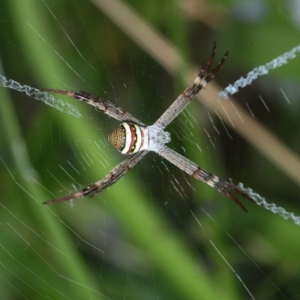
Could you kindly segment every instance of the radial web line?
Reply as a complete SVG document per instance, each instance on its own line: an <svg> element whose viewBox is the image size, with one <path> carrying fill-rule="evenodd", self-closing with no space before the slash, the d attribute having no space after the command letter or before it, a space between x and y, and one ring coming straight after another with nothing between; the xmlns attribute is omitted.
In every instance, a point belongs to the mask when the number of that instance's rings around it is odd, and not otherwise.
<svg viewBox="0 0 300 300"><path fill-rule="evenodd" d="M74 116L77 117L81 117L81 115L77 109L77 108L70 104L66 103L59 99L54 98L52 95L46 92L43 92L35 88L26 85L22 85L16 81L9 79L4 76L0 74L0 86L7 88L8 88L22 92L29 96L41 101L50 106L51 106L60 111Z"/></svg>
<svg viewBox="0 0 300 300"><path fill-rule="evenodd" d="M250 72L247 74L246 78L242 77L236 81L232 84L228 85L224 90L219 93L219 97L223 98L228 99L228 94L232 95L238 92L238 88L239 89L251 84L254 80L261 76L268 74L269 70L275 69L284 65L288 63L288 59L289 60L296 58L297 52L300 52L300 44L289 51L279 56L270 62L264 65L255 68Z"/></svg>
<svg viewBox="0 0 300 300"><path fill-rule="evenodd" d="M300 226L300 216L296 216L294 213L288 212L283 208L282 207L278 207L277 205L273 203L269 203L261 196L253 191L252 189L248 188L244 188L243 184L239 183L237 187L241 190L249 195L258 205L262 206L267 210L269 210L275 214L277 214L286 220L291 219L292 219L295 224L299 226Z"/></svg>
<svg viewBox="0 0 300 300"><path fill-rule="evenodd" d="M227 260L222 254L217 247L212 241L212 240L209 239L210 242L217 252L227 265L230 268L237 278L241 283L249 295L253 300L255 300L254 296L252 295L250 291L247 287L245 283L244 283L242 279L234 269L229 263Z"/></svg>

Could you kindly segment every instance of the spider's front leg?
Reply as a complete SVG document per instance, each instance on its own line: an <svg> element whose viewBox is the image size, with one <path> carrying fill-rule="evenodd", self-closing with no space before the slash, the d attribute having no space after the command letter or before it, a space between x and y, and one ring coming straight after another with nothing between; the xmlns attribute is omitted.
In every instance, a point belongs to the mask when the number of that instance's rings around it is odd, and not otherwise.
<svg viewBox="0 0 300 300"><path fill-rule="evenodd" d="M245 193L232 184L222 179L217 176L210 173L203 169L193 162L166 146L162 147L157 153L182 170L188 174L212 187L224 195L232 200L242 208L246 212L248 211L243 204L231 193L236 192L252 202L255 201L252 199Z"/></svg>
<svg viewBox="0 0 300 300"><path fill-rule="evenodd" d="M199 73L194 81L189 87L185 89L183 93L178 96L178 97L171 105L154 124L160 127L164 128L178 116L185 108L190 102L200 91L203 88L212 80L222 67L228 55L228 52L226 52L222 59L214 69L210 73L209 70L214 59L216 50L216 43L214 43L211 55L209 59L205 65Z"/></svg>

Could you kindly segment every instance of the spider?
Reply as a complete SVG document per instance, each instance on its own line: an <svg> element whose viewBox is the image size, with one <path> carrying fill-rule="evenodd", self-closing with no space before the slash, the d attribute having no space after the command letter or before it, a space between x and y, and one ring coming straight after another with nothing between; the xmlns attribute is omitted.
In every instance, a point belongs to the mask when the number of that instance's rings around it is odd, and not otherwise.
<svg viewBox="0 0 300 300"><path fill-rule="evenodd" d="M110 133L108 137L109 142L118 150L123 154L131 155L115 167L107 176L100 180L73 194L57 199L44 202L44 204L51 204L58 203L87 196L92 197L101 192L115 183L141 160L149 151L153 151L198 180L202 181L232 200L247 212L245 206L231 193L234 192L241 195L251 201L254 202L250 197L234 185L208 172L194 163L165 145L170 141L170 133L165 131L165 127L177 117L186 107L195 96L212 80L222 67L228 55L227 51L216 67L210 73L209 70L214 59L216 50L216 43L214 43L211 55L204 68L200 71L192 84L183 91L183 92L159 118L153 125L147 126L127 112L107 100L95 95L81 91L77 92L53 89L44 89L41 91L66 95L93 106L119 121L123 122Z"/></svg>

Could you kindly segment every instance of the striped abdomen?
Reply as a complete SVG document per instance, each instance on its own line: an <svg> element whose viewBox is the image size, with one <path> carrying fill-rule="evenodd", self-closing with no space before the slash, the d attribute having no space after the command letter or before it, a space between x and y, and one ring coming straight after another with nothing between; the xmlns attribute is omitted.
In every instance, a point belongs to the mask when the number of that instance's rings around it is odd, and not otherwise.
<svg viewBox="0 0 300 300"><path fill-rule="evenodd" d="M119 151L124 154L131 154L135 153L139 151L146 150L148 145L148 132L146 127L143 127L131 122L124 122L116 128L109 134L108 139L111 144Z"/></svg>

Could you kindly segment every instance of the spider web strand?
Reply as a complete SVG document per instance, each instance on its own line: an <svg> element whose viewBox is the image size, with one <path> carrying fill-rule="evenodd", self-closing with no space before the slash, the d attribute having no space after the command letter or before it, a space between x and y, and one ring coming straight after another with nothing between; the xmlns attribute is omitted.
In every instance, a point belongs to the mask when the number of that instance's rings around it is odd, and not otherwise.
<svg viewBox="0 0 300 300"><path fill-rule="evenodd" d="M255 80L259 77L268 74L269 70L275 69L284 65L288 63L288 59L289 60L296 58L297 54L297 52L300 52L300 45L298 45L291 50L279 56L270 62L264 65L255 68L250 72L247 74L246 78L242 77L238 80L236 81L232 84L228 85L224 90L219 93L219 97L223 98L228 99L228 94L232 95L238 92L238 89L246 86L249 85Z"/></svg>
<svg viewBox="0 0 300 300"><path fill-rule="evenodd" d="M252 189L248 188L244 188L243 184L239 182L238 187L238 188L250 196L255 202L257 205L262 206L267 210L269 210L275 214L277 214L286 220L291 219L292 219L295 224L299 226L300 226L300 216L296 216L294 213L288 212L283 208L282 207L278 207L277 205L273 203L269 203L261 196L253 191Z"/></svg>
<svg viewBox="0 0 300 300"><path fill-rule="evenodd" d="M66 113L72 115L76 117L81 117L81 115L77 109L77 108L70 104L66 103L59 99L54 98L53 96L46 92L43 92L38 89L31 87L27 85L22 85L18 82L11 79L7 79L4 75L0 75L0 86L22 92L29 96L35 98L33 99L39 100L46 104L55 108L64 113Z"/></svg>

